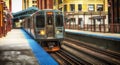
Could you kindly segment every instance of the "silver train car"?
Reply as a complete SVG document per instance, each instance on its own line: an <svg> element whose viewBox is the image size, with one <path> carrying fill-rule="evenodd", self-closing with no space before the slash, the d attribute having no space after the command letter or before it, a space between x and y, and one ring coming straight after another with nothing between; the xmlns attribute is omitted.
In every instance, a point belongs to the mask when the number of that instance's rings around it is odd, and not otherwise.
<svg viewBox="0 0 120 65"><path fill-rule="evenodd" d="M37 40L44 49L49 52L52 52L60 50L61 46L61 42L64 38L64 23L63 25L64 20L64 16L62 12L58 10L49 10L51 9L47 10L48 9L44 10L41 10L36 12L29 17L24 20L24 22L22 22L22 26L25 30L27 32L36 40Z"/></svg>

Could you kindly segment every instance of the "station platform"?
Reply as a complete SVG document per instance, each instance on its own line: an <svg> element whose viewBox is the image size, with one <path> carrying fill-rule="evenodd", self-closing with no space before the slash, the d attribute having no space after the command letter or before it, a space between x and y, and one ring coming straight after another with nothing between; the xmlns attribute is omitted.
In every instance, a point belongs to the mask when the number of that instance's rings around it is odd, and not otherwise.
<svg viewBox="0 0 120 65"><path fill-rule="evenodd" d="M110 33L106 33L94 32L85 31L77 30L67 29L64 31L69 32L79 34L84 34L90 36L95 36L99 37L113 40L120 41L120 34Z"/></svg>
<svg viewBox="0 0 120 65"><path fill-rule="evenodd" d="M95 32L85 31L77 30L69 29L65 29L66 35L67 37L71 37L71 38L80 40L84 42L91 43L100 47L104 49L109 49L115 51L120 52L120 34L110 33L105 33Z"/></svg>
<svg viewBox="0 0 120 65"><path fill-rule="evenodd" d="M27 34L24 30L20 29L13 29L9 32L8 33L6 37L0 38L0 65L2 64L3 65L58 65L58 63L45 51L44 51L42 47Z"/></svg>

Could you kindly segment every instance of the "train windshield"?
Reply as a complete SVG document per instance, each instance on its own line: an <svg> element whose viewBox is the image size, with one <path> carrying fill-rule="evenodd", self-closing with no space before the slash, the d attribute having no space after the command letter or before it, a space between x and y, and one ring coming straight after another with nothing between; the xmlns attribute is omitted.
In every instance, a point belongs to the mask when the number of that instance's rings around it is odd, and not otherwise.
<svg viewBox="0 0 120 65"><path fill-rule="evenodd" d="M56 15L56 26L59 27L63 26L63 15Z"/></svg>
<svg viewBox="0 0 120 65"><path fill-rule="evenodd" d="M54 21L54 19L53 15L47 15L47 25L53 25Z"/></svg>
<svg viewBox="0 0 120 65"><path fill-rule="evenodd" d="M36 16L36 26L37 28L41 28L45 27L45 19L44 15L40 15Z"/></svg>

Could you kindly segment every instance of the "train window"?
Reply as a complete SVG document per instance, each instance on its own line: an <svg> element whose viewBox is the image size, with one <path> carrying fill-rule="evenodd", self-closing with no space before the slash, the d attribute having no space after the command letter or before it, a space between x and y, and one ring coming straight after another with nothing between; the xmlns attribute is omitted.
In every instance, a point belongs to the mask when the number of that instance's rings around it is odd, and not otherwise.
<svg viewBox="0 0 120 65"><path fill-rule="evenodd" d="M28 26L29 29L30 27L30 23L31 23L30 19L27 20Z"/></svg>
<svg viewBox="0 0 120 65"><path fill-rule="evenodd" d="M47 18L47 24L49 25L53 25L53 17L54 19L53 15L48 15Z"/></svg>
<svg viewBox="0 0 120 65"><path fill-rule="evenodd" d="M63 16L61 15L56 15L56 26L59 27L63 26Z"/></svg>
<svg viewBox="0 0 120 65"><path fill-rule="evenodd" d="M36 17L36 27L39 28L45 27L45 19L44 15L39 15L37 16Z"/></svg>

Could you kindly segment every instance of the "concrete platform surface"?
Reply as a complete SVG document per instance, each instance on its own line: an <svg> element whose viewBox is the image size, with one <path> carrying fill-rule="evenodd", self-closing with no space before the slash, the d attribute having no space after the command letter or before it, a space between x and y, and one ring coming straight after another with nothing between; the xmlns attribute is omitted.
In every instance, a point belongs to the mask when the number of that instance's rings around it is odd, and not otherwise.
<svg viewBox="0 0 120 65"><path fill-rule="evenodd" d="M85 31L79 30L67 29L64 31L70 31L79 32L87 34L94 34L98 35L109 36L116 37L120 38L120 34L114 33L108 33L96 32Z"/></svg>
<svg viewBox="0 0 120 65"><path fill-rule="evenodd" d="M68 29L64 30L67 32L71 32L79 34L82 34L94 36L105 38L112 39L120 41L120 34L114 33L108 33L96 32L85 31L79 30Z"/></svg>
<svg viewBox="0 0 120 65"><path fill-rule="evenodd" d="M39 65L38 62L35 57L33 53L32 52L27 40L25 38L21 30L17 29L14 29L9 32L8 33L6 37L0 38L0 65Z"/></svg>

